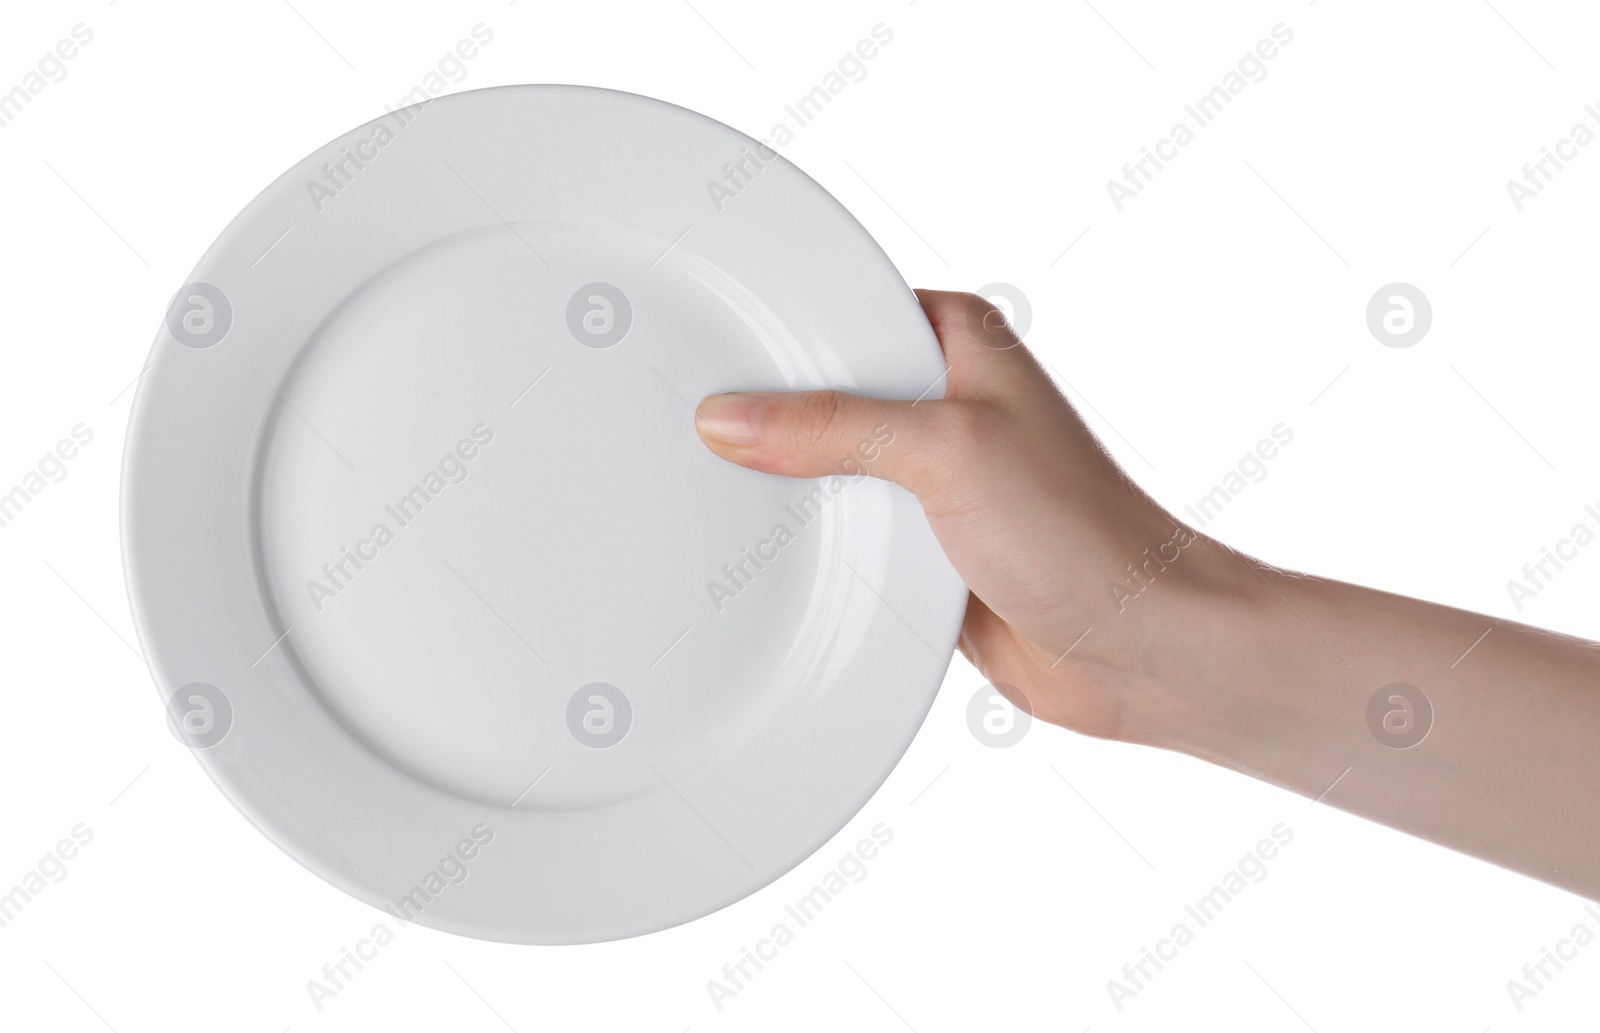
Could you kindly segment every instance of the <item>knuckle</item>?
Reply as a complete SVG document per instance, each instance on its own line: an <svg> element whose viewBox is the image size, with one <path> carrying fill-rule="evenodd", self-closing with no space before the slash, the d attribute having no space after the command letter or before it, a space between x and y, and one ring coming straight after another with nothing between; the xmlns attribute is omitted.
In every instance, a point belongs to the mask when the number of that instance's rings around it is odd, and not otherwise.
<svg viewBox="0 0 1600 1033"><path fill-rule="evenodd" d="M826 390L811 392L799 396L789 409L785 423L785 437L789 446L810 450L820 447L834 438L844 400L838 391Z"/></svg>
<svg viewBox="0 0 1600 1033"><path fill-rule="evenodd" d="M976 326L982 326L985 315L993 306L988 299L970 292L955 292L950 295L948 300L941 308L942 323L947 326L957 326L969 332Z"/></svg>
<svg viewBox="0 0 1600 1033"><path fill-rule="evenodd" d="M1007 350L1020 342L1005 313L988 298L974 294L966 294L964 298L968 333L992 350Z"/></svg>

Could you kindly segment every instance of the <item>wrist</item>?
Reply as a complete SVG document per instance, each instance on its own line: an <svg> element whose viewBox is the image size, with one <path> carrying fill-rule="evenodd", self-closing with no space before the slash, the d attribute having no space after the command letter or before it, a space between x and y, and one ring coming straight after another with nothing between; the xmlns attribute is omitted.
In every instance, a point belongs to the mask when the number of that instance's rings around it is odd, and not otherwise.
<svg viewBox="0 0 1600 1033"><path fill-rule="evenodd" d="M1271 636L1270 626L1286 609L1250 560L1214 539L1197 533L1173 568L1166 592L1151 592L1136 639L1137 655L1131 662L1141 688L1125 708L1123 739L1216 760L1215 752L1248 721L1249 707L1244 700L1244 667L1264 634Z"/></svg>

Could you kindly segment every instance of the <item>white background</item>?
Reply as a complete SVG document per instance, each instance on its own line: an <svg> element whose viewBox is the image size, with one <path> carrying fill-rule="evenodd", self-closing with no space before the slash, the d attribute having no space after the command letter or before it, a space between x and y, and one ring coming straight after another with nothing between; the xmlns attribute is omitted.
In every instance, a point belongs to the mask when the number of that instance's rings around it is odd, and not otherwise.
<svg viewBox="0 0 1600 1033"><path fill-rule="evenodd" d="M0 536L2 889L23 876L78 822L95 838L0 935L0 1025L67 1030L510 1029L1255 1030L1569 1030L1600 1006L1600 945L1591 945L1518 1012L1505 984L1586 916L1578 898L1192 760L1034 726L1018 746L991 750L969 734L964 711L982 680L958 657L924 730L882 790L833 844L754 897L689 926L629 941L577 948L513 948L410 927L318 1012L305 985L383 917L312 876L247 825L171 735L134 643L116 540L118 469L131 391L170 295L227 220L286 166L405 95L480 21L495 34L453 90L536 81L602 85L662 97L761 137L880 21L894 39L784 152L854 211L914 285L969 289L1000 280L1024 290L1035 312L1028 336L1121 462L1169 508L1197 501L1277 422L1295 439L1207 531L1272 562L1599 638L1600 546L1581 555L1518 614L1505 585L1600 502L1593 464L1598 146L1590 146L1519 212L1504 187L1600 101L1592 48L1600 22L1586 5L1518 0L1426 4L1285 0L1227 5L1088 3L574 3L340 4L327 0L239 3L28 3L0 15L0 90L12 87L78 22L95 38L1 134L0 490L8 490L80 421L95 439ZM1294 841L1145 991L1116 1010L1105 985L1282 821ZM879 821L895 839L827 910L719 1012L705 988ZM1253 83L1120 213L1104 188L1281 21L1295 36ZM1432 330L1408 350L1381 346L1364 324L1368 297L1394 280L1417 285L1433 303Z"/></svg>

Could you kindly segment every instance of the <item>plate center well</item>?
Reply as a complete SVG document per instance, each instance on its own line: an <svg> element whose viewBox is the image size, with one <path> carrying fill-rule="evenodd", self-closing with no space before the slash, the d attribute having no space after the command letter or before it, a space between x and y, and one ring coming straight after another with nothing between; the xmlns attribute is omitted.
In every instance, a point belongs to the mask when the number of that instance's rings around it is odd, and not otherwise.
<svg viewBox="0 0 1600 1033"><path fill-rule="evenodd" d="M595 226L529 223L474 230L404 257L352 293L307 344L296 366L275 385L282 397L265 429L257 483L255 548L268 603L289 632L282 648L345 726L396 766L453 794L494 804L550 809L596 806L653 791L733 748L790 702L816 664L795 657L822 640L818 600L854 486L766 477L722 462L704 449L693 430L692 404L709 391L787 384L794 349L763 328L777 323L747 305L737 284L685 251L678 262L650 265L668 244Z"/></svg>

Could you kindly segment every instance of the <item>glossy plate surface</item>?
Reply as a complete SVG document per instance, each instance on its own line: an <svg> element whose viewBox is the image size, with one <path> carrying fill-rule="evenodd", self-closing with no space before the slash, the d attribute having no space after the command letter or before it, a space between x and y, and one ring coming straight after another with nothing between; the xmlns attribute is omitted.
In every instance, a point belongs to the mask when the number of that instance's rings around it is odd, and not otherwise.
<svg viewBox="0 0 1600 1033"><path fill-rule="evenodd" d="M710 118L638 96L578 87L534 86L472 91L387 115L323 147L272 184L231 223L175 297L138 389L124 467L123 530L126 573L142 644L175 727L231 801L280 847L337 887L407 920L490 940L580 943L645 933L704 915L765 885L827 842L883 782L920 725L949 661L966 597L912 496L858 472L896 442L890 426L839 459L840 477L803 481L758 474L717 460L697 440L692 406L716 390L834 387L908 400L943 395L943 357L914 297L870 237L829 194L779 156Z"/></svg>

